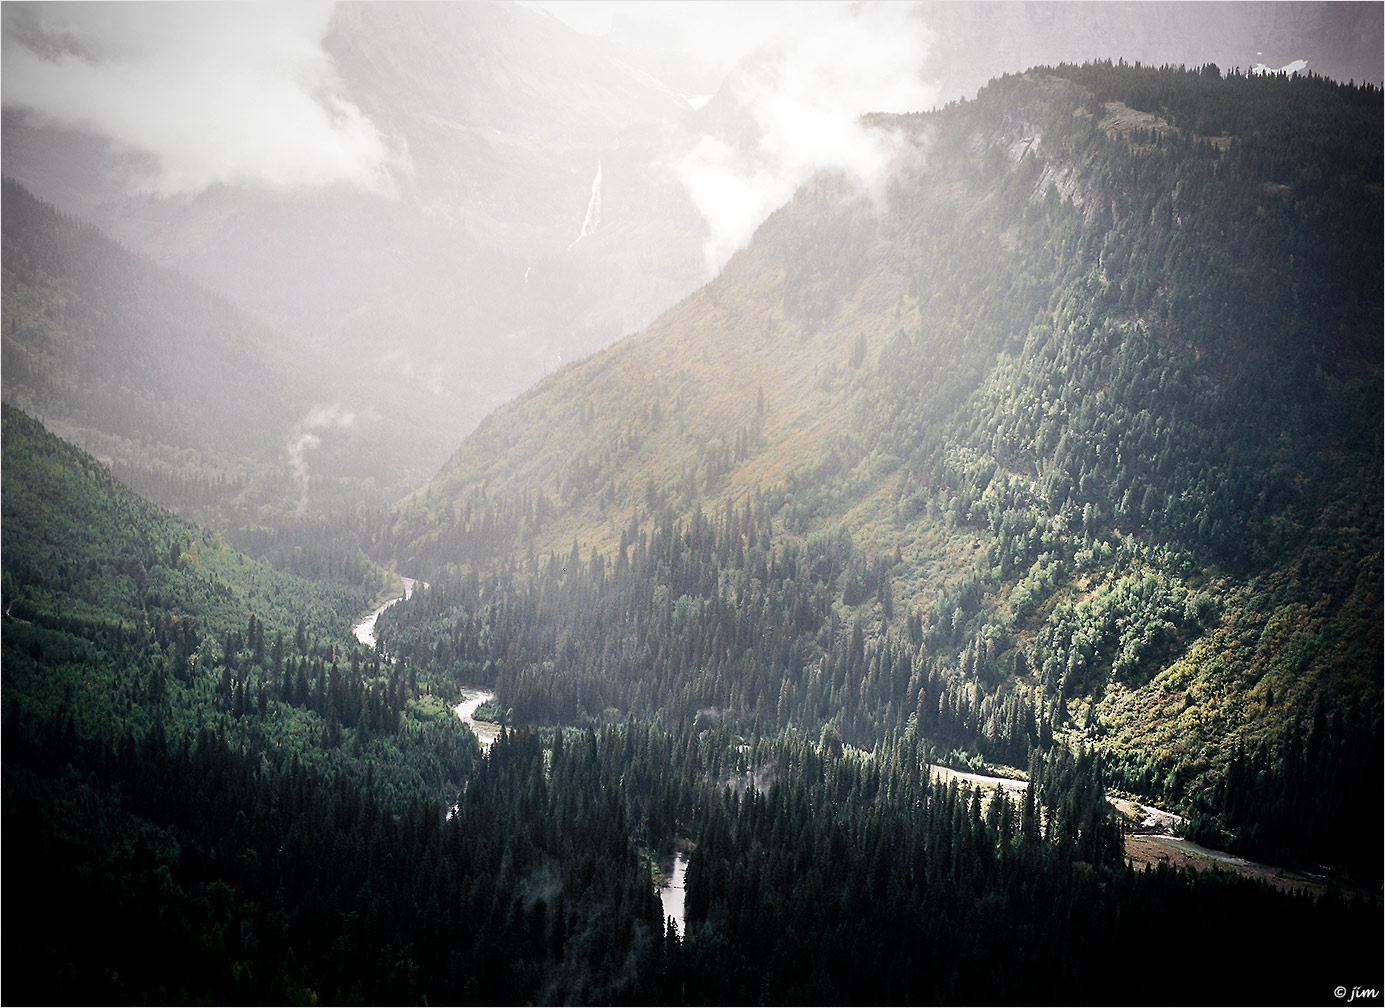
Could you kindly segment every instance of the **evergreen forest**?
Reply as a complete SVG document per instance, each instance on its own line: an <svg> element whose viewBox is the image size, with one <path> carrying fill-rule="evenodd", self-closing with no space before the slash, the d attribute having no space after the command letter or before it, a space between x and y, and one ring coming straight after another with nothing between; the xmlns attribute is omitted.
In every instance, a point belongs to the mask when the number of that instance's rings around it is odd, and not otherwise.
<svg viewBox="0 0 1385 1008"><path fill-rule="evenodd" d="M339 508L302 515L272 440L301 385L260 389L249 425L211 387L273 340L225 338L212 295L146 267L6 181L3 481L3 766L7 1000L43 1003L826 1004L1341 1003L1340 985L1380 1004L1382 768L1382 149L1382 92L1313 76L1100 63L1033 69L931 113L869 118L899 153L888 187L868 194L826 173L772 215L720 275L641 332L556 372L485 420L432 480L390 506L342 478ZM169 403L121 390L151 363L191 372L185 400ZM1138 856L1146 808L1179 825L1162 860ZM501 726L489 745L454 710L464 688L493 695L474 716ZM132 283L166 287L176 313L136 316ZM67 276L58 248L89 248L99 290ZM352 634L359 618L404 593L400 575L426 581L377 616L374 647ZM219 363L179 361L160 347L224 345ZM81 426L43 419L56 396L85 411ZM683 883L682 914L663 912L671 874ZM106 326L141 339L103 345Z"/></svg>

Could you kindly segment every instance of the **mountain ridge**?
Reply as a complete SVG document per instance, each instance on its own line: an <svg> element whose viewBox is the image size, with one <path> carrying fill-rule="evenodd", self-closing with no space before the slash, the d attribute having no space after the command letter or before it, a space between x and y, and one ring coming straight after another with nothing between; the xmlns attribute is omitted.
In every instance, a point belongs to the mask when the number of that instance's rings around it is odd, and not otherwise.
<svg viewBox="0 0 1385 1008"><path fill-rule="evenodd" d="M477 443L491 436L493 429L509 411L531 409L530 404L546 395L555 399L551 391L563 380L576 383L594 368L618 368L651 376L656 383L644 390L650 398L657 392L676 399L679 391L673 382L682 368L670 368L665 361L679 353L698 356L692 342L698 329L718 330L723 337L727 336L726 310L721 302L729 300L739 309L733 288L741 277L758 273L758 277L772 276L777 278L759 300L776 306L771 309L741 311L730 324L739 328L743 346L753 343L749 333L759 327L762 338L767 338L766 332L772 325L792 336L802 336L811 329L825 339L827 328L812 313L832 310L830 306L814 305L795 304L796 316L787 314L786 292L802 300L815 295L804 292L806 288L821 288L828 285L811 283L810 271L816 270L818 278L830 272L847 278L840 288L851 290L861 263L821 262L811 265L813 255L824 256L821 250L832 245L827 232L834 227L850 230L854 225L850 218L854 211L858 216L855 225L863 216L858 209L841 211L832 224L816 222L808 226L819 229L795 251L805 257L799 265L801 281L797 290L787 291L786 267L767 250L772 246L777 221L789 211L782 209L762 225L753 247L759 260L754 268L744 266L750 252L741 252L728 267L726 276L707 285L683 301L637 338L628 339L616 348L565 368L566 379L559 375L549 377L516 399L514 404L488 418L477 432ZM1218 376L1227 366L1227 350L1203 340L1201 346L1191 343L1175 321L1167 317L1167 304L1149 304L1153 289L1138 292L1139 298L1117 317L1138 330L1137 334L1157 340L1176 353L1189 357L1210 377ZM1104 206L1081 193L1085 184L1076 176L1074 162L1048 159L1043 161L1032 190L1019 204L1033 214L1035 204L1043 204L1051 190L1059 200L1080 209L1087 224L1109 229L1121 211L1117 204L1113 210L1112 196L1108 195ZM454 489L466 480L456 472L471 464L481 470L474 483L494 483L498 472L516 472L517 466L495 462L498 453L511 450L505 439L513 440L515 424L507 417L507 430L495 441L487 442L484 448L474 447L471 441L465 442L435 483ZM1005 122L988 136L973 132L963 142L1014 160L1023 172L1026 154L1032 164L1039 160L1036 155L1042 146L1041 132L1030 122ZM1341 373L1338 377L1350 381L1354 375L1371 377L1371 335L1356 325L1350 342L1321 354L1315 363ZM887 302L894 296L891 324L902 324L904 312L920 310L907 299L896 297L903 278L897 277L875 296ZM835 380L836 374L822 375L821 368L827 364L838 364L838 373L845 373L848 367L859 367L865 360L851 360L860 348L853 343L847 350L845 365L839 359L830 361L820 354L811 357L810 362L818 371L817 377L822 383ZM734 378L737 367L750 363L763 366L774 362L765 360L766 355L756 358L747 353L744 360L722 360L703 351L696 362L722 368ZM1366 312L1379 310L1379 283L1354 283L1355 276L1332 284L1337 289L1347 289L1358 295L1366 291L1370 302L1365 308ZM1122 125L1109 116L1096 124L1098 129L1113 136L1129 137L1132 131L1156 133L1141 126ZM800 206L815 199L831 201L831 181L820 181L799 196ZM728 413L726 428L731 429L746 425L752 414L743 406ZM1050 76L1045 87L1056 86L1072 104L1074 84L1060 77ZM998 228L992 237L1002 253L1013 242L1013 235L1004 228ZM862 307L856 304L851 311L841 310L842 324L851 326L862 313ZM1191 143L1207 143L1213 147L1226 143L1227 137L1201 138L1193 132ZM879 311L869 321L877 328L866 335L875 340L881 339ZM892 121L898 124L911 122L911 117L872 117L877 123ZM1122 283L1127 288L1136 283L1154 284L1129 273ZM844 333L834 332L833 338L844 344L857 334L849 330ZM1335 290L1322 299L1323 304L1347 299L1335 297ZM609 421L602 430L609 441L615 431ZM570 428L551 430L559 437L570 436ZM1093 117L1087 110L1074 108L1072 115ZM744 399L745 381L738 385L737 399ZM1008 348L1017 351L1019 335L1014 335ZM729 357L734 350L729 346L715 348ZM1371 189L1357 189L1359 196L1370 198ZM1336 256L1331 264L1334 268L1343 261L1343 256ZM799 235L778 242L781 248L789 243ZM1017 277L1017 281L1032 283L1033 277ZM1176 229L1181 215L1175 213L1172 218ZM1323 334L1329 338L1341 338L1329 330ZM661 368L655 366L661 356L666 364ZM710 424L703 422L704 439ZM1018 181L1019 189L1025 189L1025 180ZM770 386L771 405L776 391ZM1355 272L1361 274L1363 267L1357 266ZM1014 187L1017 180L1011 179L1009 184ZM1266 182L1267 187L1279 184ZM532 467L533 463L520 463Z"/></svg>
<svg viewBox="0 0 1385 1008"><path fill-rule="evenodd" d="M511 592L530 618L579 649L548 671L544 631L524 632L528 656L475 669L531 717L598 716L581 698L619 639L584 647L562 607L597 608L588 620L645 619L639 578L669 579L685 633L709 635L694 653L700 671L661 651L623 660L656 663L678 710L737 708L737 722L787 719L811 730L832 721L858 745L912 718L963 762L979 753L1022 763L1026 747L1047 738L1099 746L1131 789L1180 802L1212 830L1235 827L1212 798L1240 746L1267 761L1318 706L1351 721L1350 747L1378 741L1378 564L1380 250L1368 207L1379 209L1379 92L1307 77L1243 78L1218 71L1097 65L1041 69L996 81L976 99L929 115L876 119L911 138L924 157L902 163L880 214L829 179L816 181L767 221L721 275L640 334L551 377L485 422L429 487L401 503L395 518L396 560L455 591L393 610L382 631L415 648L443 632L440 609L465 624ZM729 640L771 629L722 630L729 607L770 588L752 551L768 549L782 575L812 584L787 667L739 654ZM620 672L598 702L650 716L656 704ZM859 697L831 714L854 673L818 701L818 677L862 661ZM778 710L765 694L783 684Z"/></svg>

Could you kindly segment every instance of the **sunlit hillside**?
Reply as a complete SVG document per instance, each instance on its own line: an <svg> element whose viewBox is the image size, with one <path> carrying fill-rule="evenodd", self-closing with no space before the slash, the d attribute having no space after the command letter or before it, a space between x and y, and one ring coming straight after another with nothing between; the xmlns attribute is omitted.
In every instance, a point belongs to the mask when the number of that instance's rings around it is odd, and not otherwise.
<svg viewBox="0 0 1385 1008"><path fill-rule="evenodd" d="M1317 761L1366 761L1379 745L1380 350L1379 93L1314 79L1101 66L1039 70L995 82L975 100L928 115L872 120L899 141L898 168L887 188L871 194L823 177L768 220L721 275L640 334L559 373L487 419L431 484L402 504L396 524L399 568L451 583L465 572L537 580L530 619L559 628L589 604L607 620L659 618L658 609L602 609L611 570L668 583L654 544L712 536L706 575L670 592L677 608L732 605L747 624L746 590L772 590L749 555L800 554L814 608L786 636L793 658L774 672L713 632L705 607L680 632L711 634L686 666L659 651L630 653L631 673L652 660L679 699L670 711L734 710L737 723L838 724L857 745L915 722L944 750L1021 765L1031 744L1050 735L1108 750L1125 786L1219 819L1217 788L1234 763L1261 765L1313 736ZM584 642L572 663L547 671L542 630L523 659L485 666L500 686L551 718L615 708L652 716L662 703L607 677L589 702L562 686L597 676L616 642ZM399 609L397 639L425 649L440 623ZM893 665L900 671L853 687L852 627L866 667ZM461 597L439 606L469 620L496 605ZM542 587L556 574L587 577L586 588Z"/></svg>

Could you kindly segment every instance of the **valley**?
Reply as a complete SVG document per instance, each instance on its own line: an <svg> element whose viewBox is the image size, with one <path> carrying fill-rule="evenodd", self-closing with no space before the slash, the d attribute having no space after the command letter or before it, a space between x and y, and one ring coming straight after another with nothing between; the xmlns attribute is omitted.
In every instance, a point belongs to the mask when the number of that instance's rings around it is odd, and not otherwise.
<svg viewBox="0 0 1385 1008"><path fill-rule="evenodd" d="M407 577L399 576L403 594L388 599L368 614L352 624L351 629L352 635L367 648L374 649L376 644L375 625L381 614L394 604L407 600L418 586L427 587L426 583Z"/></svg>
<svg viewBox="0 0 1385 1008"><path fill-rule="evenodd" d="M1306 894L1316 899L1329 891L1368 901L1375 898L1376 892L1349 879L1320 875L1305 871L1254 862L1205 847L1177 836L1154 834L1136 834L1128 837L1126 843L1127 855L1135 865L1172 864L1198 871L1228 871L1246 878L1262 881L1280 891Z"/></svg>
<svg viewBox="0 0 1385 1008"><path fill-rule="evenodd" d="M1102 750L1117 785L1160 803L1210 795L1235 761L1262 775L1269 750L1299 751L1307 733L1338 749L1311 758L1371 767L1379 679L1370 669L1381 635L1364 614L1378 609L1375 495L1343 461L1374 469L1374 436L1338 422L1348 411L1375 417L1377 277L1361 273L1361 318L1336 298L1290 305L1259 294L1263 190L1230 180L1260 171L1257 153L1166 135L1160 148L1100 124L1108 103L1085 90L1105 80L1136 109L1146 88L1173 87L1171 72L1092 68L997 81L964 118L878 123L928 145L928 162L903 169L888 225L827 179L772 217L722 276L643 333L549 379L484 423L431 484L405 501L394 519L399 562L427 566L452 586L427 612L390 614L401 645L484 666L497 652L438 631L504 615L525 645L495 684L521 717L561 720L631 703L636 713L734 711L737 722L834 728L862 748L914 722L957 766L979 758L1020 766L1049 737ZM1105 144L1124 181L1107 192L1044 186L1066 174L1063 149ZM1166 165L1182 157L1221 219L1168 217ZM1336 317L1348 343L1321 349L1320 386L1299 383L1318 351L1293 334ZM1317 265L1304 244L1299 267L1350 276L1379 252L1364 231L1354 252ZM1184 102L1242 84L1183 72ZM609 683L611 656L622 668L646 670L624 695ZM484 599L503 576L521 587L503 609ZM660 645L651 628L683 636L685 653ZM1157 267L1139 262L1149 241L1168 247ZM1270 418L1255 410L1264 399L1297 405ZM1219 264L1231 248L1246 256L1234 270ZM1173 271L1155 291L1145 268ZM1225 814L1206 807L1194 826ZM1329 207L1304 192L1312 214ZM1357 808L1344 792L1331 807ZM981 161L997 181L978 182Z"/></svg>
<svg viewBox="0 0 1385 1008"><path fill-rule="evenodd" d="M500 729L500 725L487 721L477 721L474 716L480 706L496 699L495 694L482 690L463 689L461 700L453 709L458 718L472 730L481 746L483 752L488 751L497 739Z"/></svg>
<svg viewBox="0 0 1385 1008"><path fill-rule="evenodd" d="M849 138L872 171L835 162L807 177L709 277L703 257L720 239L669 153L711 136L788 142L751 97L774 82L782 53L751 54L699 108L618 55L637 18L598 42L534 7L341 4L313 30L320 88L359 135L389 138L384 188L127 197L79 139L6 106L2 619L7 997L76 1003L1013 1004L1138 1002L1136 955L1181 953L1259 968L1179 971L1166 989L1189 1003L1323 1003L1344 980L1381 989L1382 543L1385 117L1380 88L1316 75L1097 60L999 74L966 101L854 119ZM7 58L35 43L48 10L6 12ZM29 190L52 151L71 158L41 199ZM307 249L321 251L322 277L291 270ZM944 50L971 28L940 19Z"/></svg>

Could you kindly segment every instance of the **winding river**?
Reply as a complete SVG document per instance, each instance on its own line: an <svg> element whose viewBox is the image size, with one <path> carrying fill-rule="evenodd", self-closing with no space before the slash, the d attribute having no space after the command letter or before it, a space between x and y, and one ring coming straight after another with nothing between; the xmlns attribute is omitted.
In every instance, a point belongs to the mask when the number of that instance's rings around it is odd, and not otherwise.
<svg viewBox="0 0 1385 1008"><path fill-rule="evenodd" d="M452 708L457 716L470 727L480 743L483 751L487 751L499 735L500 726L489 722L475 720L474 714L478 707L495 697L494 693L483 690L466 688L462 692L462 700ZM400 575L405 594L390 599L352 625L352 634L365 646L374 649L377 644L375 630L378 619L388 608L411 597L417 586L428 587L426 582Z"/></svg>
<svg viewBox="0 0 1385 1008"><path fill-rule="evenodd" d="M470 727L480 743L483 752L487 752L499 736L500 725L474 719L475 711L483 704L496 697L493 692L477 688L463 688L461 701L452 708L459 719ZM658 892L665 922L672 917L676 923L680 936L685 934L686 925L685 908L685 878L688 861L686 852L679 850L676 855L670 879ZM375 630L378 617L393 605L410 597L417 586L427 587L426 582L401 576L404 589L404 595L390 599L351 626L353 634L364 646L374 649L377 644ZM455 805L447 814L448 819L456 813Z"/></svg>
<svg viewBox="0 0 1385 1008"><path fill-rule="evenodd" d="M664 921L672 917L676 923L680 937L686 935L685 906L685 878L688 861L688 854L680 850L676 854L671 877L667 885L657 891L661 902Z"/></svg>
<svg viewBox="0 0 1385 1008"><path fill-rule="evenodd" d="M427 584L419 580L401 576L404 589L404 594L387 601L352 626L352 631L354 635L361 643L370 648L374 649L376 645L375 627L379 616L389 608L400 601L411 597L416 586L421 585L426 588Z"/></svg>
<svg viewBox="0 0 1385 1008"><path fill-rule="evenodd" d="M452 708L459 718L470 727L480 743L483 751L488 751L500 733L500 725L489 722L475 720L473 716L477 708L486 702L495 698L494 693L478 689L463 688L462 701Z"/></svg>
<svg viewBox="0 0 1385 1008"><path fill-rule="evenodd" d="M1235 872L1278 882L1281 886L1318 888L1330 881L1322 876L1253 862L1223 852L1205 848L1167 832L1181 826L1181 817L1146 804L1138 806L1119 797L1112 802L1132 824L1126 852L1147 863L1166 859L1169 852ZM477 688L463 688L461 700L452 708L457 717L471 728L485 753L493 745L501 730L499 725L475 719L474 714L481 705L495 698L495 693ZM681 934L685 933L685 877L688 861L686 852L677 852L668 884L658 890L665 921L672 916ZM980 787L984 792L1005 791L1015 799L1026 789L1028 781L972 774L934 765L929 768L935 779ZM373 650L377 645L375 630L378 618L387 608L411 596L418 585L427 588L426 582L401 576L405 594L388 600L350 627L356 639ZM1346 888L1367 892L1347 881ZM1376 899L1379 893L1366 893Z"/></svg>

